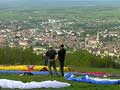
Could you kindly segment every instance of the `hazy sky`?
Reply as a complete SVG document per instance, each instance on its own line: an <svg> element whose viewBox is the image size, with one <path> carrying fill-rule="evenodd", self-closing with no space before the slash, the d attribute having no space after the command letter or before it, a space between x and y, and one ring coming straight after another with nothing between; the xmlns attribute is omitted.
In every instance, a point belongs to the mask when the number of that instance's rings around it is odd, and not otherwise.
<svg viewBox="0 0 120 90"><path fill-rule="evenodd" d="M118 0L40 0L43 1L120 1ZM23 0L0 0L1 1L25 1Z"/></svg>
<svg viewBox="0 0 120 90"><path fill-rule="evenodd" d="M0 7L4 8L9 7L7 8L12 7L22 7L20 8L29 6L34 7L38 7L42 6L43 7L47 7L49 4L49 6L64 7L64 6L67 7L72 7L77 6L75 7L80 6L95 6L99 5L103 6L101 5L108 6L114 6L112 5L116 6L120 6L120 0L0 0Z"/></svg>
<svg viewBox="0 0 120 90"><path fill-rule="evenodd" d="M43 1L120 1L118 0L40 0ZM1 1L25 1L23 0L0 0Z"/></svg>

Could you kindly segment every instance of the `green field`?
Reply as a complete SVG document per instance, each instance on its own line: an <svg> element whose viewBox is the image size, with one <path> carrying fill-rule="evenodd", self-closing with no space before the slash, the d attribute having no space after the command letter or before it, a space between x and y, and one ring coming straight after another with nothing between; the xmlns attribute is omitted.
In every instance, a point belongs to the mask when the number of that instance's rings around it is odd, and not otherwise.
<svg viewBox="0 0 120 90"><path fill-rule="evenodd" d="M64 25L60 28L67 29L71 29L75 30L84 29L100 30L109 29L113 29L115 26L118 30L119 29L120 23L120 15L119 17L120 11L120 7L112 8L111 6L110 8L106 7L91 7L85 8L76 7L72 8L68 8L46 9L17 9L13 10L9 9L4 10L0 10L0 21L12 21L16 20L21 21L27 21L32 22L30 23L36 22L35 25L36 27L40 27L38 21L42 21L50 19L62 20L65 19L68 21L66 22L74 22L74 24L70 25ZM64 22L65 24L65 21ZM29 26L30 28L30 25Z"/></svg>
<svg viewBox="0 0 120 90"><path fill-rule="evenodd" d="M0 79L4 79L3 78L5 79L16 80L20 81L18 80L25 82L35 81L39 81L40 83L40 81L51 80L56 80L64 82L67 82L71 84L71 86L69 87L55 89L51 88L45 89L46 88L38 89L30 89L33 90L119 90L120 86L120 85L98 85L85 83L79 82L81 83L70 81L65 80L63 77L52 77L48 75L37 75L31 76L27 75L29 76L23 75L25 76L15 75L1 74L0 75ZM102 68L104 69L96 68L78 68L79 70L84 71L101 71L111 73L115 73L120 74L120 70L118 69L109 69L111 68L106 69ZM1 88L0 90L11 90L9 89L5 89ZM120 78L119 76L118 78ZM16 90L15 88L14 90Z"/></svg>
<svg viewBox="0 0 120 90"><path fill-rule="evenodd" d="M29 21L29 17L32 17L32 19L36 19L36 20L40 19L55 18L66 18L71 20L75 20L76 19L81 21L82 20L87 20L85 21L93 20L97 20L95 19L102 20L108 20L112 22L116 21L120 19L119 12L120 14L120 7L113 8L111 7L107 8L109 7L85 7L87 8L81 7L83 8L78 7L74 7L72 8L60 8L54 9L56 8L52 9L23 9L25 8L21 9L12 9L14 10L9 9L3 10L5 9L1 10L0 11L0 19L7 20L26 20L28 19Z"/></svg>

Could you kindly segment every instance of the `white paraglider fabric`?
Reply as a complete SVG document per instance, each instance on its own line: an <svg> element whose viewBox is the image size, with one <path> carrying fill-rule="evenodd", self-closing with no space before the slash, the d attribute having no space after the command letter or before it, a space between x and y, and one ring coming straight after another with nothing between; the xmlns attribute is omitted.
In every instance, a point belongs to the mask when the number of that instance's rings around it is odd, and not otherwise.
<svg viewBox="0 0 120 90"><path fill-rule="evenodd" d="M0 79L0 87L3 88L7 88L16 89L14 88L22 89L26 89L39 88L58 88L67 87L71 85L68 83L60 82L55 80L53 81L48 81L36 82L34 81L25 83L21 81L17 81L4 79Z"/></svg>

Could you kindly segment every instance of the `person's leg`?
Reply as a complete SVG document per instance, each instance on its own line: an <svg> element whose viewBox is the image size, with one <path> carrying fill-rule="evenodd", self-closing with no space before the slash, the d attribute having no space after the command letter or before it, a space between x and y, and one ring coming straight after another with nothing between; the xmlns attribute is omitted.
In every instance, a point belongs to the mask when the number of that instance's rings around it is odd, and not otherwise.
<svg viewBox="0 0 120 90"><path fill-rule="evenodd" d="M48 61L48 70L50 75L52 76L52 68L51 70L52 63L49 59Z"/></svg>
<svg viewBox="0 0 120 90"><path fill-rule="evenodd" d="M64 62L61 62L60 60L60 71L62 76L64 76Z"/></svg>
<svg viewBox="0 0 120 90"><path fill-rule="evenodd" d="M52 63L55 75L58 76L56 66L56 64L54 60L53 63Z"/></svg>
<svg viewBox="0 0 120 90"><path fill-rule="evenodd" d="M44 65L47 66L48 62L48 61L49 60L45 59Z"/></svg>
<svg viewBox="0 0 120 90"><path fill-rule="evenodd" d="M44 64L44 66L46 66L46 62L44 58L44 62L43 60Z"/></svg>

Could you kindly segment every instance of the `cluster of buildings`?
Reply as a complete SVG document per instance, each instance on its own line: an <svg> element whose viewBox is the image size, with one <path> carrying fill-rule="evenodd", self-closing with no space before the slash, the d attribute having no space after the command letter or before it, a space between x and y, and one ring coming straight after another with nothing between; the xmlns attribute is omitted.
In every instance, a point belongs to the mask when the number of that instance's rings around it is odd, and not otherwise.
<svg viewBox="0 0 120 90"><path fill-rule="evenodd" d="M89 36L86 38L85 39L85 49L89 51L89 52L94 54L98 56L98 55L102 57L107 56L107 57L111 57L113 59L117 61L115 62L120 62L119 59L120 61L120 31L100 31L102 32L97 32L96 36Z"/></svg>
<svg viewBox="0 0 120 90"><path fill-rule="evenodd" d="M68 24L70 25L74 23L75 22L69 22L64 19L60 20L49 19L47 20L35 22L31 21L8 21L10 22L4 21L0 21L0 47L21 47L25 48L30 47L32 46L34 51L39 54L47 50L48 46L51 45L57 49L58 49L60 44L64 44L68 50L75 51L81 49L87 50L88 51L96 55L105 56L110 56L120 58L120 31L112 31L106 30L100 31L93 35L90 34L82 35L88 31L83 29L79 30L74 30L70 29L65 30L64 28L61 28Z"/></svg>

